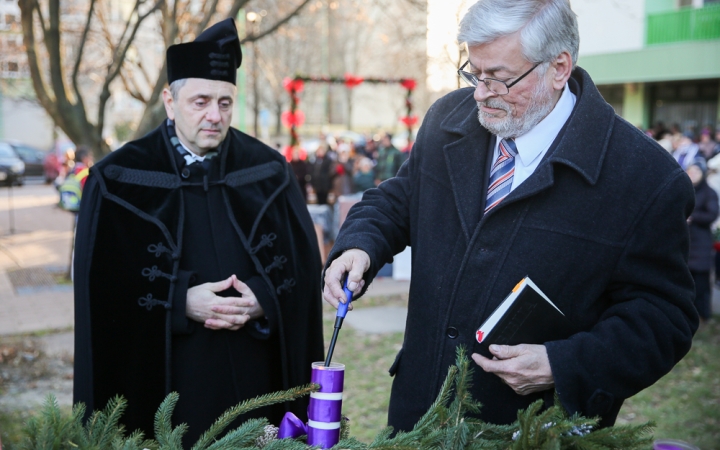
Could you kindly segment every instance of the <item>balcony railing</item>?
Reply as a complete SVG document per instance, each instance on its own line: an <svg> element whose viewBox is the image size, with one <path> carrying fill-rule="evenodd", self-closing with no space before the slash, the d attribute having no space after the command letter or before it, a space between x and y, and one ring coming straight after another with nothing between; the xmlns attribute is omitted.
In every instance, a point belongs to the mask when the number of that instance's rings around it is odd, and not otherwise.
<svg viewBox="0 0 720 450"><path fill-rule="evenodd" d="M647 16L647 45L681 42L686 41L720 39L720 5L710 5L702 8L687 8L672 12L652 14Z"/></svg>

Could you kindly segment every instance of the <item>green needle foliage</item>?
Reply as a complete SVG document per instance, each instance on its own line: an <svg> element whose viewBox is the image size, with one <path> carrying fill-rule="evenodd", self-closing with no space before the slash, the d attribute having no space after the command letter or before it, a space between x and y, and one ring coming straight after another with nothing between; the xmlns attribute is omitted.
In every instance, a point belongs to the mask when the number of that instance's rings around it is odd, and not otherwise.
<svg viewBox="0 0 720 450"><path fill-rule="evenodd" d="M543 410L542 400L519 412L517 421L509 425L493 425L475 418L483 406L471 397L472 367L463 347L457 349L456 365L451 367L435 401L411 431L394 433L391 427L384 428L369 445L350 436L350 424L346 417L341 422L340 442L332 449L369 450L461 449L518 450L563 450L567 449L588 450L638 450L650 448L652 440L652 424L628 425L597 429L598 420L567 414L556 397L555 405ZM81 423L86 408L81 404L76 405L69 416L63 415L54 396L49 396L39 415L30 419L24 430L24 438L20 447L24 450L106 450L182 450L181 440L188 428L184 423L173 428L171 418L178 399L178 393L170 393L155 414L155 440L143 440L142 433L136 432L127 437L119 420L126 407L126 401L119 397L113 398L102 412L94 412L86 424ZM305 438L277 440L267 434L269 429L274 430L265 419L252 419L222 435L231 422L244 413L268 405L290 401L319 390L319 385L311 384L286 391L269 394L245 401L227 410L200 438L191 450L308 450Z"/></svg>

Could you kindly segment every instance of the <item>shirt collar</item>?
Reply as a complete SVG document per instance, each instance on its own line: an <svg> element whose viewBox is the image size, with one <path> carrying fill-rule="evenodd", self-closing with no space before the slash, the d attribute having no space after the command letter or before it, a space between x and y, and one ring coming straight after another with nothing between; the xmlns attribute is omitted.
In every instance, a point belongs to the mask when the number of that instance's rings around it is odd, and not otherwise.
<svg viewBox="0 0 720 450"><path fill-rule="evenodd" d="M188 148L179 140L181 147L186 150L191 158L195 161L197 161L202 162L205 158L205 156L200 156L196 154L193 152Z"/></svg>
<svg viewBox="0 0 720 450"><path fill-rule="evenodd" d="M523 135L514 139L518 150L518 155L522 162L522 164L526 166L530 164L545 150L551 145L570 116L576 103L576 96L570 90L567 83L566 83L560 98L550 113L534 127L529 131Z"/></svg>

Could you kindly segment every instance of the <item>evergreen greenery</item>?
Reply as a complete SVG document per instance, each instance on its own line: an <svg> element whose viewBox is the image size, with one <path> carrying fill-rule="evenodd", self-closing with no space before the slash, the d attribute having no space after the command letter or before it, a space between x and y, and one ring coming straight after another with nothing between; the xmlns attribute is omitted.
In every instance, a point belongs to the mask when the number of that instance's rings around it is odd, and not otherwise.
<svg viewBox="0 0 720 450"><path fill-rule="evenodd" d="M537 449L559 450L564 449L593 450L618 449L629 450L650 448L652 439L652 424L618 426L595 430L598 420L574 415L570 416L557 404L543 411L542 401L535 402L525 410L518 412L518 420L511 425L493 425L475 418L482 405L470 396L472 369L464 348L458 348L456 365L451 367L436 400L411 431L394 434L391 427L383 429L369 445L350 436L350 428L346 419L342 421L340 442L333 448L354 450L411 449L508 449L514 450ZM86 409L82 404L76 405L69 416L62 414L54 397L50 395L39 414L28 421L23 431L24 435L20 448L24 450L102 450L106 449L121 450L182 450L181 439L188 427L184 424L172 427L171 416L178 399L178 393L170 393L155 414L155 440L146 440L141 432L135 432L127 436L119 420L126 407L126 401L119 397L111 400L103 411L93 413L86 423L81 423ZM235 418L251 410L269 405L293 400L318 390L318 385L310 384L286 391L269 394L242 402L225 412L200 438L191 450L228 450L232 449L253 450L304 450L308 448L303 438L279 440L275 438L277 430L264 419L251 419L223 435L224 431Z"/></svg>

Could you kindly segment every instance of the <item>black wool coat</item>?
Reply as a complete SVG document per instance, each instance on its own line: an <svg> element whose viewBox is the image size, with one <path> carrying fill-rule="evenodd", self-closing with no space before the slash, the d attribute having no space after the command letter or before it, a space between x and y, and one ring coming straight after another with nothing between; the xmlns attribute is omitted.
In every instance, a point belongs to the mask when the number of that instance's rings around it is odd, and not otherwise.
<svg viewBox="0 0 720 450"><path fill-rule="evenodd" d="M321 263L313 226L292 171L282 155L249 136L231 128L207 173L199 164L185 167L179 153L170 146L166 125L108 155L92 168L84 192L77 231L75 262L75 359L74 402L84 402L89 410L104 408L108 400L117 394L125 396L129 405L122 419L128 430L140 429L153 436L153 416L164 397L173 390L181 394L172 422L190 425L183 445L190 446L226 409L248 398L309 383L312 362L324 360L319 282ZM202 283L222 281L233 274L250 286L267 316L236 331L207 329L185 317L187 289ZM265 408L243 417L264 416L277 425L286 407ZM307 398L286 406L302 418L306 414ZM240 296L233 288L217 295Z"/></svg>
<svg viewBox="0 0 720 450"><path fill-rule="evenodd" d="M714 265L714 250L713 246L714 240L711 229L712 223L717 219L719 210L718 197L715 191L703 179L695 188L695 207L690 217L689 230L690 239L689 262L689 266L692 271L699 272L710 272Z"/></svg>
<svg viewBox="0 0 720 450"><path fill-rule="evenodd" d="M365 193L361 202L352 207L329 256L329 263L347 249L360 248L368 253L372 262L366 277L367 286L380 268L407 245L412 246L412 276L404 344L389 372L394 375L388 423L397 429L409 431L434 400L460 345L470 353L479 351L474 332L522 278L528 275L569 318L574 330L566 339L545 343L559 399L568 412L600 417L603 425L613 424L623 400L658 381L688 351L699 320L693 305L693 281L687 266L688 238L686 219L693 207L693 189L685 173L666 151L618 116L602 98L587 73L577 67L568 84L578 99L570 118L533 174L485 216L483 212L494 137L479 124L472 88L454 91L435 103L427 113L412 153L396 177ZM475 366L472 393L483 405L481 419L494 423L512 423L518 411L540 397L552 402L553 390L520 397L498 377Z"/></svg>

